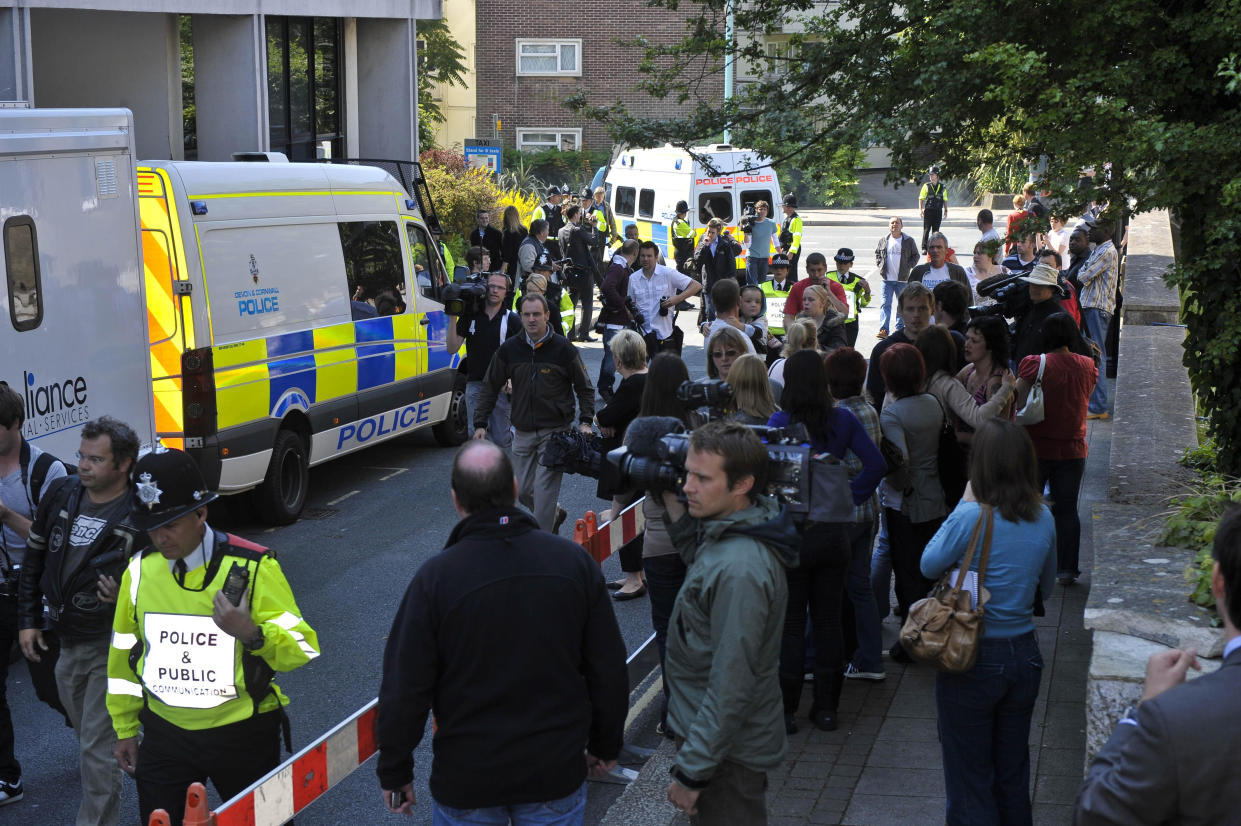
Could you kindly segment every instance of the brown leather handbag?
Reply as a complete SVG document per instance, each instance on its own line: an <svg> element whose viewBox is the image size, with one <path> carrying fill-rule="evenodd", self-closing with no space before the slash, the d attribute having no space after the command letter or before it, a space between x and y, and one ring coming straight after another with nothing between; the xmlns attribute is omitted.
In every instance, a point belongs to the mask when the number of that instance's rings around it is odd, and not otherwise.
<svg viewBox="0 0 1241 826"><path fill-rule="evenodd" d="M975 525L966 551L958 569L955 584L951 582L952 570L943 574L930 595L912 604L900 634L900 643L911 657L949 673L963 673L974 667L983 630L984 605L990 598L983 585L992 540L994 515L992 506L981 504L979 518ZM982 544L977 575L977 595L976 606L969 590L963 590L974 554Z"/></svg>

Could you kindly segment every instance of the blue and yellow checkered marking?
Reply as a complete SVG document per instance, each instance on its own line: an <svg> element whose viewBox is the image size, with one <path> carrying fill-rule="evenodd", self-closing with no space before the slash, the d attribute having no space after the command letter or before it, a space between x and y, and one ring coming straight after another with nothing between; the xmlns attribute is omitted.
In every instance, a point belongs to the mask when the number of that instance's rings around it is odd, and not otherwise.
<svg viewBox="0 0 1241 826"><path fill-rule="evenodd" d="M442 345L430 351L428 342L445 341L447 318L442 312L427 313L428 325L420 324L423 314L413 313L362 320L213 347L219 428L225 428L269 417L281 417L294 408L306 409L312 405L422 375L433 369L456 367L461 355L446 353Z"/></svg>

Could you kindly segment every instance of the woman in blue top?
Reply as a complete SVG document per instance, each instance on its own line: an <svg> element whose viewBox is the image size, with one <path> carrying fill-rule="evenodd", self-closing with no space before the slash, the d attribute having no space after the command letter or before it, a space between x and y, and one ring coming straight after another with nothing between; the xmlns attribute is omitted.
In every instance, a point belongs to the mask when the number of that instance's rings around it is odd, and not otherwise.
<svg viewBox="0 0 1241 826"><path fill-rule="evenodd" d="M946 821L951 826L994 824L1027 826L1033 822L1029 794L1029 730L1043 667L1032 618L1036 589L1051 593L1057 571L1055 522L1037 487L1037 462L1031 440L1022 427L1005 419L989 419L974 433L970 464L970 489L925 548L921 561L922 574L932 579L959 565L981 512L979 503L994 506L994 532L983 586L990 594L983 620L983 635L975 667L963 674L936 674L936 702L947 795ZM970 566L977 571L979 550Z"/></svg>
<svg viewBox="0 0 1241 826"><path fill-rule="evenodd" d="M780 675L787 732L796 732L794 717L800 698L804 677L806 613L809 604L815 639L814 698L809 717L814 725L824 731L835 730L838 703L844 677L841 611L845 579L851 558L850 523L825 523L808 521L803 525L798 567L788 570L788 605L781 651ZM849 450L862 459L862 471L849 482L854 506L863 504L871 497L887 469L881 453L856 416L844 408L834 407L829 391L826 370L819 354L812 349L794 353L788 358L781 401L782 410L773 415L767 425L780 428L798 422L807 428L813 450L843 460Z"/></svg>

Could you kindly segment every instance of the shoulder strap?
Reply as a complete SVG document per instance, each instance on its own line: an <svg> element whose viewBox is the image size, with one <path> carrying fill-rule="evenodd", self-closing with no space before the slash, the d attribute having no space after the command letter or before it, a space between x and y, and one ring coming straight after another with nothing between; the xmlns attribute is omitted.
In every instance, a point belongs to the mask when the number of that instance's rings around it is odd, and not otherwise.
<svg viewBox="0 0 1241 826"><path fill-rule="evenodd" d="M1039 369L1036 380L1036 384L1040 384L1043 376L1046 362L1046 354L1040 354L1040 364Z"/></svg>
<svg viewBox="0 0 1241 826"><path fill-rule="evenodd" d="M989 505L980 505L982 513L986 521L978 573L978 579L980 594L988 564L992 541L994 521L994 508Z"/></svg>
<svg viewBox="0 0 1241 826"><path fill-rule="evenodd" d="M980 515L973 528L965 553L959 566L957 580L952 590L952 601L955 605L956 596L963 587L966 575L973 558L985 516L981 511Z"/></svg>
<svg viewBox="0 0 1241 826"><path fill-rule="evenodd" d="M53 464L59 460L49 452L42 452L36 460L30 473L28 487L33 505L37 507L39 503L42 491L47 475ZM28 460L29 448L23 441L23 448ZM25 475L25 464L23 464L23 475ZM27 482L23 478L23 483Z"/></svg>

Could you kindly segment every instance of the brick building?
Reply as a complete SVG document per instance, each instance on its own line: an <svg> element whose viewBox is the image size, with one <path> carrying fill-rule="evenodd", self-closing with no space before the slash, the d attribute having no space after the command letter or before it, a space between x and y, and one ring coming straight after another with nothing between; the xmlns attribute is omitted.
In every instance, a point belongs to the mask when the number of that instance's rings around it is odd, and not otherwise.
<svg viewBox="0 0 1241 826"><path fill-rule="evenodd" d="M606 105L621 100L633 113L646 117L676 118L689 109L671 100L656 100L635 89L641 48L617 46L616 39L629 40L641 34L654 43L676 43L685 33L685 16L698 13L694 4L685 3L675 12L648 6L645 0L586 0L579 2L477 0L477 138L500 137L505 145L532 150L548 148L575 149L609 149L613 144L602 125L582 118L562 105L562 101L582 87L593 105ZM717 101L723 94L722 72L711 79L710 98ZM491 130L496 116L503 122L498 136Z"/></svg>

